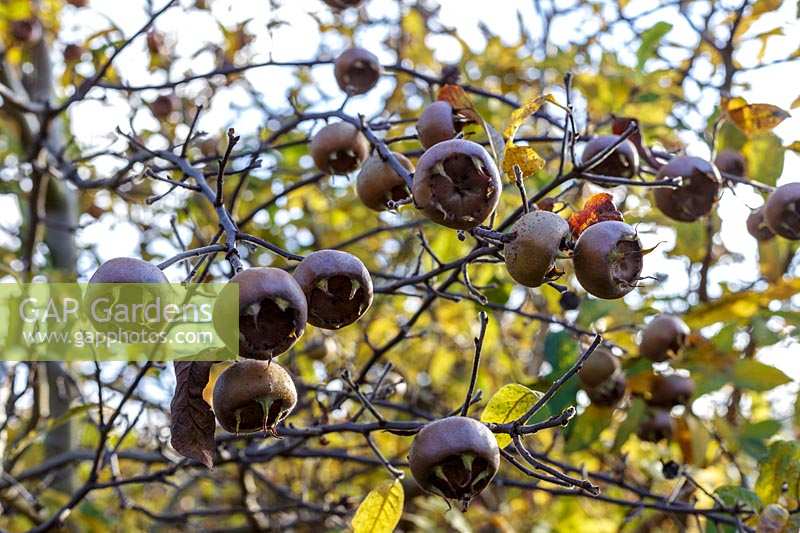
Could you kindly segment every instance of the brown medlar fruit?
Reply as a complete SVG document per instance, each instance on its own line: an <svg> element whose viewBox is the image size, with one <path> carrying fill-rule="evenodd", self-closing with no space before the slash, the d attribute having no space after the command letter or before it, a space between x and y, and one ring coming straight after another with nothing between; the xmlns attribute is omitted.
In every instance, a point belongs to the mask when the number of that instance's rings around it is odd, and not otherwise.
<svg viewBox="0 0 800 533"><path fill-rule="evenodd" d="M557 214L547 211L536 210L528 213L521 217L514 225L512 229L513 239L504 245L504 252L506 267L512 278L520 284L530 287L537 287L546 281L553 279L561 273L556 270L555 260L561 251L566 248L566 242L570 235L570 228L568 223Z"/></svg>
<svg viewBox="0 0 800 533"><path fill-rule="evenodd" d="M376 152L367 159L357 176L356 191L362 202L369 208L376 211L387 210L389 201L400 202L410 199L411 195L404 179ZM393 152L393 154L403 167L410 172L414 172L414 166L405 156L399 153Z"/></svg>
<svg viewBox="0 0 800 533"><path fill-rule="evenodd" d="M367 139L357 127L347 122L339 122L327 125L318 131L311 141L309 147L310 153L318 169L327 174L346 174L359 168L367 158L369 154L370 145Z"/></svg>
<svg viewBox="0 0 800 533"><path fill-rule="evenodd" d="M265 267L248 269L237 273L222 291L238 290L238 309L229 307L229 298L219 298L214 307L213 320L216 329L229 348L238 345L239 356L255 359L270 359L288 350L303 334L307 320L307 305L305 296L300 286L292 275L278 268ZM230 337L226 329L234 313L238 313L239 319L238 337Z"/></svg>
<svg viewBox="0 0 800 533"><path fill-rule="evenodd" d="M175 101L175 97L171 95L159 95L150 105L151 111L156 118L160 120L165 120L170 116L177 106Z"/></svg>
<svg viewBox="0 0 800 533"><path fill-rule="evenodd" d="M371 305L373 296L372 280L368 271L362 262L356 257L346 252L335 250L320 250L307 255L295 269L294 276L306 296L308 311L308 322L317 327L328 329L338 329L348 325L359 319Z"/></svg>
<svg viewBox="0 0 800 533"><path fill-rule="evenodd" d="M654 193L655 203L659 210L670 218L683 222L692 222L709 213L718 199L721 180L718 169L711 163L700 158L691 156L676 156L659 170L657 178L662 179L681 178L681 183L675 188L655 188Z"/></svg>
<svg viewBox="0 0 800 533"><path fill-rule="evenodd" d="M436 101L425 108L417 121L416 127L419 140L423 147L427 149L440 142L452 139L462 131L463 127L468 121L466 118L455 111L451 104L445 101Z"/></svg>
<svg viewBox="0 0 800 533"><path fill-rule="evenodd" d="M419 160L412 187L412 193L415 204L433 222L450 228L466 230L478 226L493 212L499 201L501 186L498 169L488 153L481 145L468 140L454 139L441 142L426 151Z"/></svg>
<svg viewBox="0 0 800 533"><path fill-rule="evenodd" d="M353 47L343 52L335 61L334 72L337 83L342 90L349 95L358 95L366 93L376 85L381 75L381 66L377 57L366 49L358 47Z"/></svg>
<svg viewBox="0 0 800 533"><path fill-rule="evenodd" d="M141 259L126 257L119 257L107 261L98 268L89 280L89 284L102 283L123 283L127 284L132 283L152 284L169 283L163 272L156 266Z"/></svg>
<svg viewBox="0 0 800 533"><path fill-rule="evenodd" d="M32 18L12 21L9 26L10 33L16 44L23 45L29 45L37 43L41 40L43 33L42 27L40 21L34 17Z"/></svg>
<svg viewBox="0 0 800 533"><path fill-rule="evenodd" d="M773 503L764 507L760 514L756 529L756 533L787 533L792 530L788 527L791 515L787 509L780 505Z"/></svg>
<svg viewBox="0 0 800 533"><path fill-rule="evenodd" d="M764 218L767 226L776 234L791 240L800 240L800 183L789 183L776 188L768 197L764 209Z"/></svg>
<svg viewBox="0 0 800 533"><path fill-rule="evenodd" d="M649 359L654 362L662 362L675 358L686 345L690 330L683 320L673 315L663 314L654 318L644 329L639 347L640 355Z"/></svg>
<svg viewBox="0 0 800 533"><path fill-rule="evenodd" d="M618 358L609 350L602 346L598 346L589 356L584 362L582 367L578 371L578 376L583 385L590 387L596 387L607 380L620 371L620 363Z"/></svg>
<svg viewBox="0 0 800 533"><path fill-rule="evenodd" d="M596 386L590 387L585 387L585 391L593 404L604 406L615 406L621 402L625 395L626 385L626 379L624 373L618 372Z"/></svg>
<svg viewBox="0 0 800 533"><path fill-rule="evenodd" d="M65 62L70 63L75 63L81 60L84 50L80 45L70 43L66 45L63 52L63 57Z"/></svg>
<svg viewBox="0 0 800 533"><path fill-rule="evenodd" d="M639 155L634 145L626 138L600 163L587 172L594 174L630 179L639 173ZM619 136L615 135L597 136L586 143L580 160L584 165L598 154L602 153L619 140Z"/></svg>
<svg viewBox="0 0 800 533"><path fill-rule="evenodd" d="M763 206L752 211L746 220L747 231L758 241L767 241L775 237L775 234L766 223L764 216L764 208Z"/></svg>
<svg viewBox="0 0 800 533"><path fill-rule="evenodd" d="M278 423L287 417L295 406L297 401L297 393L293 380L286 370L274 361L241 360L234 363L220 374L214 386L212 403L214 412L219 423L226 431L236 434L264 431L276 435L275 429Z"/></svg>
<svg viewBox="0 0 800 533"><path fill-rule="evenodd" d="M605 299L621 298L636 287L643 265L643 257L642 248L636 232L630 225L617 221L603 221L590 226L582 232L575 246L573 259L576 277L584 289L594 296Z"/></svg>
<svg viewBox="0 0 800 533"><path fill-rule="evenodd" d="M733 175L739 177L745 177L746 169L746 161L743 155L736 151L730 149L726 149L719 152L714 161L714 164L720 172Z"/></svg>
<svg viewBox="0 0 800 533"><path fill-rule="evenodd" d="M644 418L640 423L637 433L638 437L642 440L656 443L664 439L668 440L672 437L675 427L674 421L669 412L662 409L654 408L648 410Z"/></svg>
<svg viewBox="0 0 800 533"><path fill-rule="evenodd" d="M358 7L362 4L364 0L323 0L324 3L333 8L338 10L342 10L347 8Z"/></svg>
<svg viewBox="0 0 800 533"><path fill-rule="evenodd" d="M693 395L695 390L695 384L693 378L675 374L666 375L658 374L653 377L650 383L650 396L647 402L651 405L664 408L669 409L677 405L685 405Z"/></svg>
<svg viewBox="0 0 800 533"><path fill-rule="evenodd" d="M460 502L462 509L466 509L471 499L487 487L499 469L500 453L495 436L485 425L473 419L460 416L452 416L426 424L415 437L409 455L409 465L414 478L423 490L437 494L447 499Z"/></svg>

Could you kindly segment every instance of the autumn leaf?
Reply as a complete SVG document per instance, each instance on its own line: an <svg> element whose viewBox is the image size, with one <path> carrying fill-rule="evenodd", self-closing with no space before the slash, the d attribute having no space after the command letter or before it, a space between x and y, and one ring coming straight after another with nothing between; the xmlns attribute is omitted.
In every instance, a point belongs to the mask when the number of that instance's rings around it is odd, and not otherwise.
<svg viewBox="0 0 800 533"><path fill-rule="evenodd" d="M397 525L402 515L404 500L404 492L402 484L398 479L385 482L371 491L359 506L352 520L353 533L391 533Z"/></svg>
<svg viewBox="0 0 800 533"><path fill-rule="evenodd" d="M469 123L482 123L482 120L473 103L462 87L455 85L445 85L440 88L436 100L448 102L455 112L463 116Z"/></svg>
<svg viewBox="0 0 800 533"><path fill-rule="evenodd" d="M215 417L210 407L203 397L203 390L208 382L210 370L214 362L208 361L191 361L189 362L175 362L176 390L170 406L171 416L171 443L174 449L184 456L200 462L209 468L213 468L213 457L216 446L214 438L215 424Z"/></svg>
<svg viewBox="0 0 800 533"><path fill-rule="evenodd" d="M514 137L521 126L529 117L538 111L545 102L556 102L552 95L546 94L529 100L522 106L514 111L503 133L505 144L502 160L500 164L503 174L510 177L514 176L514 166L519 166L524 176L532 175L544 167L545 162L533 148L526 146L517 146L514 142Z"/></svg>
<svg viewBox="0 0 800 533"><path fill-rule="evenodd" d="M755 488L757 494L764 504L773 503L784 497L790 501L796 499L798 495L798 485L800 481L800 445L796 442L778 441L771 444L766 460L762 461L759 476Z"/></svg>
<svg viewBox="0 0 800 533"><path fill-rule="evenodd" d="M735 125L747 135L751 135L757 133L770 131L791 115L790 113L774 105L758 103L756 104L748 104L744 98L739 97L735 97L730 99L724 99L722 105L728 116Z"/></svg>
<svg viewBox="0 0 800 533"><path fill-rule="evenodd" d="M797 153L800 153L800 139L799 141L795 141L788 145L786 148L793 151Z"/></svg>
<svg viewBox="0 0 800 533"><path fill-rule="evenodd" d="M520 384L507 384L497 391L488 402L480 418L482 422L503 424L512 422L523 415L541 398L542 394L532 390ZM499 447L503 448L511 444L512 438L507 434L495 434Z"/></svg>
<svg viewBox="0 0 800 533"><path fill-rule="evenodd" d="M591 197L586 203L583 209L572 214L568 220L574 238L579 237L582 232L592 225L604 221L623 221L623 216L617 209L613 202L613 197L607 193L600 193Z"/></svg>

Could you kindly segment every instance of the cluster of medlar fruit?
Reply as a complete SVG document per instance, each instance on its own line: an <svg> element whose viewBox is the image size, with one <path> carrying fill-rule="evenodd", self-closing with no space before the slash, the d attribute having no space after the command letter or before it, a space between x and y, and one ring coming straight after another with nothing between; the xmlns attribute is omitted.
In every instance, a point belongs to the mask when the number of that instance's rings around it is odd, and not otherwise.
<svg viewBox="0 0 800 533"><path fill-rule="evenodd" d="M612 407L618 405L624 397L626 388L626 379L618 358L608 349L601 345L596 348L584 362L578 372L578 376L586 392L593 404Z"/></svg>
<svg viewBox="0 0 800 533"><path fill-rule="evenodd" d="M766 241L771 239L776 235L792 240L800 240L800 183L790 183L778 187L770 193L764 206L751 212L747 220L747 229L758 241Z"/></svg>
<svg viewBox="0 0 800 533"><path fill-rule="evenodd" d="M456 501L464 511L471 500L489 485L499 468L500 452L495 436L483 423L467 417L459 416L451 416L428 423L422 428L414 439L409 455L409 466L416 482L425 490L443 497L449 501Z"/></svg>

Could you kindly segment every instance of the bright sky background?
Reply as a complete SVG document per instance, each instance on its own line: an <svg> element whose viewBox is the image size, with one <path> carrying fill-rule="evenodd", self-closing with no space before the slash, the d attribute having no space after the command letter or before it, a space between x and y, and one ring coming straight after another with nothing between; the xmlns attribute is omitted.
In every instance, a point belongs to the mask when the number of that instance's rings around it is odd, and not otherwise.
<svg viewBox="0 0 800 533"><path fill-rule="evenodd" d="M264 26L271 15L268 1L213 1L215 15L222 24L232 24L253 17L249 29L257 34L255 48L263 51L254 60L301 60L314 58L320 44L328 48L333 55L350 43L322 38L308 12L315 12L330 20L329 9L318 0L285 0L279 13L292 24L279 27L270 35ZM477 0L441 0L441 23L455 28L463 39L480 49L485 41L477 23L481 22L510 42L518 39L517 10L521 12L531 34L537 37L541 31L532 1L511 0ZM727 248L742 255L745 261L714 269L714 279L751 280L757 278L756 243L745 231L746 208L760 205L762 197L746 187L738 187L736 196L726 193L718 209L723 220L722 237ZM129 36L145 22L144 0L91 0L91 8L79 10L67 7L62 21L65 39L77 41L97 30L107 27L110 19ZM79 141L87 146L104 147L114 143L114 128L127 128L129 109L123 97L112 96L106 101L88 101L72 107L73 128ZM794 62L739 75L735 80L749 82L752 88L739 94L750 101L767 102L787 109L800 92L800 63ZM173 8L158 21L158 29L168 34L180 55L188 55L222 35L209 17ZM241 89L223 90L201 120L200 129L214 132L233 124L240 133L254 132L261 124L261 115L256 111L232 108L250 99ZM767 49L766 60L784 57L800 45L800 25L796 18L796 2L786 0L781 11L764 16L749 32L755 34L789 22L784 37L774 37ZM103 258L132 254L138 247L139 233L132 224L120 223L113 226L114 239L100 239L112 230L100 223L81 233L81 242L100 243L99 253ZM263 93L263 101L274 107L284 106L286 85L292 79L290 69L267 68L248 71L246 75ZM143 38L120 57L117 65L127 82L164 81L161 77L147 75ZM688 281L682 261L665 259L662 250L648 257L648 274L668 270L671 276L664 292L686 287ZM551 39L562 45L594 30L593 21L562 17L551 31ZM800 361L796 345L761 355L800 381ZM370 49L386 63L394 61L393 54L376 44L382 41L381 29L358 31L355 43ZM388 77L369 95L352 99L346 110L377 110L381 95L390 91L393 81ZM460 51L453 38L433 37L427 42L441 63L456 60ZM19 210L13 197L0 195L0 225L13 228L20 223ZM800 111L796 110L793 116L775 130L788 143L800 139ZM209 53L181 62L175 73L188 68L201 73L215 68ZM394 0L369 0L366 7L373 16L397 14ZM313 69L322 90L337 95L331 67L326 66ZM800 180L800 155L788 154L782 182ZM668 39L679 43L695 37L682 20L667 20L675 26ZM631 37L620 28L606 37L608 43L618 46ZM644 245L667 239L665 250L670 249L675 236L669 233L647 236ZM631 0L627 11L632 14L653 4L649 0ZM739 58L747 65L754 60L759 46L753 43ZM639 29L645 29L665 18L658 13L639 21ZM155 125L147 113L140 113L133 126L146 127ZM696 142L687 147L690 154L708 156L706 146ZM708 99L700 104L708 115L717 102ZM118 162L110 160L100 166L109 170ZM142 95L147 102L158 94L151 91ZM619 53L624 60L633 58L633 51ZM166 0L153 0L156 9ZM180 90L192 93L191 84ZM786 390L776 393L787 399ZM82 271L90 265L82 263Z"/></svg>

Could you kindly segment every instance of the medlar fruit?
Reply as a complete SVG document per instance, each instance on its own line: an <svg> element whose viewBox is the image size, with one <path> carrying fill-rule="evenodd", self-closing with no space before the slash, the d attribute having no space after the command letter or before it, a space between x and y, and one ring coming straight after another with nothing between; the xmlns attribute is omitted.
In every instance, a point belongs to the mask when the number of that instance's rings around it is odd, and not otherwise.
<svg viewBox="0 0 800 533"><path fill-rule="evenodd" d="M664 439L669 440L672 436L674 432L674 421L668 411L661 409L655 408L649 410L641 422L637 433L638 437L642 440L656 443Z"/></svg>
<svg viewBox="0 0 800 533"><path fill-rule="evenodd" d="M66 45L63 52L63 57L65 62L70 63L75 63L81 60L84 50L80 45L70 43Z"/></svg>
<svg viewBox="0 0 800 533"><path fill-rule="evenodd" d="M309 144L310 153L318 169L326 174L346 174L359 168L367 158L369 154L370 145L367 139L357 127L347 122L340 122L327 125L318 131Z"/></svg>
<svg viewBox="0 0 800 533"><path fill-rule="evenodd" d="M141 259L126 257L112 258L100 265L89 280L84 297L84 304L89 313L89 319L98 331L106 332L119 330L126 331L138 331L147 324L139 324L141 317L132 316L126 321L102 321L96 318L101 314L105 316L114 304L121 303L126 305L156 303L163 307L171 302L171 288L165 275L158 267ZM158 287L142 286L138 284L154 285Z"/></svg>
<svg viewBox="0 0 800 533"><path fill-rule="evenodd" d="M437 494L449 500L455 500L461 503L462 509L466 509L471 499L488 486L499 469L500 453L495 436L485 425L473 419L460 416L452 416L426 424L415 437L409 455L409 465L414 478L423 490Z"/></svg>
<svg viewBox="0 0 800 533"><path fill-rule="evenodd" d="M358 95L366 93L376 85L381 75L381 66L376 56L364 48L354 47L342 53L335 61L334 72L337 83L342 90L349 95Z"/></svg>
<svg viewBox="0 0 800 533"><path fill-rule="evenodd" d="M369 208L376 211L386 210L388 201L398 202L409 199L411 195L405 181L377 152L367 159L357 177L356 190L361 201ZM410 172L414 172L414 166L406 157L399 153L393 152L393 154L404 168Z"/></svg>
<svg viewBox="0 0 800 533"><path fill-rule="evenodd" d="M587 172L594 174L631 179L639 172L639 155L634 145L626 138L600 163ZM598 154L602 153L619 140L619 136L615 135L597 136L586 143L581 158L582 163L585 164Z"/></svg>
<svg viewBox="0 0 800 533"><path fill-rule="evenodd" d="M425 108L417 121L416 127L419 140L423 147L427 149L440 142L452 139L460 132L467 121L466 117L459 115L449 103L445 101L436 101Z"/></svg>
<svg viewBox="0 0 800 533"><path fill-rule="evenodd" d="M767 241L775 237L775 234L766 223L764 215L764 206L761 207L752 211L746 220L747 231L758 241Z"/></svg>
<svg viewBox="0 0 800 533"><path fill-rule="evenodd" d="M35 44L41 40L43 32L40 21L36 18L28 18L30 19L16 20L12 21L9 26L9 30L12 37L17 44L26 45Z"/></svg>
<svg viewBox="0 0 800 533"><path fill-rule="evenodd" d="M657 179L681 178L681 184L674 188L655 188L654 193L655 203L659 210L668 217L681 222L692 222L709 213L718 199L721 180L718 169L711 163L700 158L691 156L676 156L659 170Z"/></svg>
<svg viewBox="0 0 800 533"><path fill-rule="evenodd" d="M604 406L615 406L621 402L625 395L626 386L627 382L624 373L618 372L596 386L592 387L587 387L584 389L593 404Z"/></svg>
<svg viewBox="0 0 800 533"><path fill-rule="evenodd" d="M513 279L523 285L530 287L537 287L549 279L554 279L559 274L555 269L555 261L560 251L566 247L566 242L570 235L570 226L563 218L556 214L548 211L537 210L528 213L521 217L514 225L512 229L513 239L504 245L504 253L507 270Z"/></svg>
<svg viewBox="0 0 800 533"><path fill-rule="evenodd" d="M735 150L726 149L721 151L716 157L714 161L714 164L722 174L723 173L730 174L739 177L744 177L746 170L746 161L743 155Z"/></svg>
<svg viewBox="0 0 800 533"><path fill-rule="evenodd" d="M218 333L229 347L238 345L239 356L255 359L270 359L288 350L303 335L307 320L307 303L303 291L293 276L278 268L265 267L248 269L237 273L223 290L239 290L238 309L229 308L229 298L218 298L213 311L213 321ZM225 326L230 323L230 317L238 312L239 320L238 338L232 338L227 332Z"/></svg>
<svg viewBox="0 0 800 533"><path fill-rule="evenodd" d="M768 505L761 511L756 529L756 533L784 533L792 530L788 527L791 514L783 506L774 503Z"/></svg>
<svg viewBox="0 0 800 533"><path fill-rule="evenodd" d="M582 232L575 246L573 259L576 277L585 290L594 296L605 299L621 298L635 288L643 267L643 256L641 244L635 230L627 224L617 221L603 221L590 226Z"/></svg>
<svg viewBox="0 0 800 533"><path fill-rule="evenodd" d="M664 408L669 409L677 405L685 405L695 392L695 384L692 378L676 374L665 375L657 374L652 379L650 385L650 396L647 402L651 405Z"/></svg>
<svg viewBox="0 0 800 533"><path fill-rule="evenodd" d="M644 329L639 347L640 355L649 359L654 362L662 362L675 358L685 346L690 330L683 320L673 315L663 314L653 319Z"/></svg>
<svg viewBox="0 0 800 533"><path fill-rule="evenodd" d="M151 111L155 117L161 120L167 119L176 108L175 98L170 95L160 95L150 104Z"/></svg>
<svg viewBox="0 0 800 533"><path fill-rule="evenodd" d="M261 431L270 432L274 437L277 424L288 416L297 403L297 392L293 381L287 371L274 361L241 360L234 363L220 374L214 386L212 403L214 412L221 426L227 431L234 434L251 433Z"/></svg>
<svg viewBox="0 0 800 533"><path fill-rule="evenodd" d="M426 151L419 160L412 187L412 193L415 204L433 222L450 228L466 230L478 226L493 212L499 201L501 186L498 169L486 150L480 145L468 140L454 139L441 142Z"/></svg>
<svg viewBox="0 0 800 533"><path fill-rule="evenodd" d="M342 10L351 7L358 7L362 4L364 0L323 0L324 3L333 8L338 10Z"/></svg>
<svg viewBox="0 0 800 533"><path fill-rule="evenodd" d="M768 197L764 209L764 218L767 226L776 234L791 240L800 240L800 183L789 183L776 188Z"/></svg>
<svg viewBox="0 0 800 533"><path fill-rule="evenodd" d="M620 371L620 360L604 347L598 346L586 360L578 371L578 376L581 382L588 387L596 387L607 380Z"/></svg>
<svg viewBox="0 0 800 533"><path fill-rule="evenodd" d="M89 1L90 0L66 0L68 4L78 8L86 7L88 5Z"/></svg>
<svg viewBox="0 0 800 533"><path fill-rule="evenodd" d="M317 327L328 329L338 329L348 325L359 319L371 305L373 296L372 278L363 263L356 257L348 253L336 250L320 250L310 254L301 261L294 271L294 276L307 299L308 315L308 322Z"/></svg>

